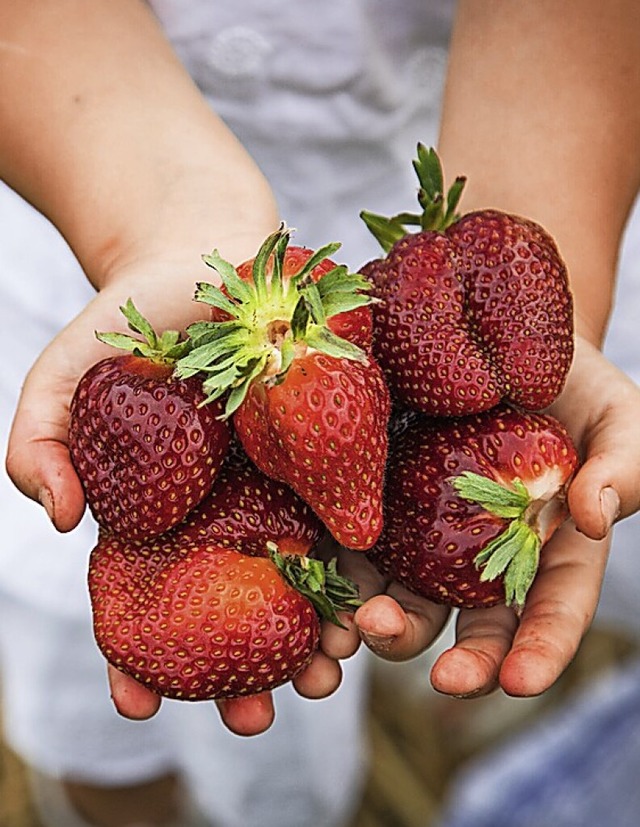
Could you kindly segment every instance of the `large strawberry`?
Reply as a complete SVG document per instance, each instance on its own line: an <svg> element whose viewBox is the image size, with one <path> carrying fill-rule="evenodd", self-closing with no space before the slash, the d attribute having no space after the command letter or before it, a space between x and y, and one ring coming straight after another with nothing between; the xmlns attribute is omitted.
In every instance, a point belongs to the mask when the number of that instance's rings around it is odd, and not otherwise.
<svg viewBox="0 0 640 827"><path fill-rule="evenodd" d="M345 267L332 266L316 280L319 266L337 247L333 244L312 254L295 252L297 267L286 265L289 232L282 228L267 239L254 260L237 270L214 253L205 260L217 270L223 281L223 289L200 283L195 297L226 314L224 319L197 323L188 329L194 348L178 362L178 374L185 377L204 374L204 388L210 400L226 397L225 414L233 417L235 428L247 454L264 473L291 486L316 512L339 543L356 550L372 547L382 528L382 488L387 449L386 427L389 415L389 396L382 372L374 358L341 334L351 330L362 343L363 323L353 321L370 299L363 291L371 287L361 275L348 273Z"/></svg>
<svg viewBox="0 0 640 827"><path fill-rule="evenodd" d="M540 550L567 516L565 493L578 462L575 449L564 427L550 416L522 411L503 404L486 413L442 420L418 414L401 428L390 452L384 532L369 557L379 569L415 592L434 601L460 607L481 607L503 602L521 608L538 568Z"/></svg>
<svg viewBox="0 0 640 827"><path fill-rule="evenodd" d="M276 543L283 554L307 555L323 536L323 525L307 504L302 501L290 487L263 474L246 456L240 446L234 443L221 470L215 480L210 494L167 537L173 542L173 536L178 534L181 544L211 542L223 547L234 548L246 554L266 556L269 542Z"/></svg>
<svg viewBox="0 0 640 827"><path fill-rule="evenodd" d="M573 310L566 269L553 238L532 220L491 209L481 210L460 217L456 211L465 180L459 177L444 197L442 169L436 153L419 145L415 168L419 178L421 215L403 214L387 219L364 211L361 215L386 252L385 257L369 262L362 270L373 282L381 302L374 306L374 352L385 372L392 394L400 403L432 415L462 415L486 410L505 399L531 411L546 408L561 391L573 356Z"/></svg>
<svg viewBox="0 0 640 827"><path fill-rule="evenodd" d="M207 496L225 456L230 438L230 426L219 418L223 410L219 404L202 407L204 397L200 383L194 379L178 379L174 374L175 360L185 353L190 344L175 331L167 331L160 338L129 300L122 310L132 331L141 335L142 339L124 334L97 334L101 340L131 352L106 358L88 370L80 380L71 403L69 433L70 456L83 486L89 507L100 526L119 535L146 538L161 534L178 523Z"/></svg>
<svg viewBox="0 0 640 827"><path fill-rule="evenodd" d="M255 557L204 540L198 544L182 543L178 532L156 544L138 543L103 534L91 555L89 578L96 642L109 662L161 696L191 701L242 696L272 689L292 679L308 664L320 640L318 611L325 611L334 622L336 609L352 610L357 603L357 589L337 575L334 567L325 568L321 562L306 557L284 558L273 548L269 557ZM331 595L335 584L336 598Z"/></svg>

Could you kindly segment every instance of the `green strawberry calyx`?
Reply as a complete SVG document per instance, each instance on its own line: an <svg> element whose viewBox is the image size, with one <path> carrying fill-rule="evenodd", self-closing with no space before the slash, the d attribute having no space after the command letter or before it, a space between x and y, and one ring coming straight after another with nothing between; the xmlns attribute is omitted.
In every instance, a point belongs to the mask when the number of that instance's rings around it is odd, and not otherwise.
<svg viewBox="0 0 640 827"><path fill-rule="evenodd" d="M524 605L527 594L535 578L538 568L541 548L558 526L568 516L562 491L555 491L540 499L534 499L520 479L514 478L509 487L487 477L468 471L452 479L453 486L459 495L469 501L477 503L490 513L507 521L506 529L484 547L475 558L476 567L481 570L480 580L487 582L502 576L505 590L505 602L520 611Z"/></svg>
<svg viewBox="0 0 640 827"><path fill-rule="evenodd" d="M337 570L337 561L334 557L326 566L321 560L301 555L282 555L274 543L268 542L267 547L270 558L281 574L294 588L310 601L319 615L342 628L346 628L337 614L341 611L352 613L362 604L357 585L347 578L340 575Z"/></svg>
<svg viewBox="0 0 640 827"><path fill-rule="evenodd" d="M117 332L95 332L96 338L100 341L111 346L131 353L136 356L148 359L159 364L173 365L190 350L191 342L186 338L182 338L181 332L174 330L164 331L159 337L150 323L137 309L130 297L123 306L119 307L127 322L129 329L138 336Z"/></svg>
<svg viewBox="0 0 640 827"><path fill-rule="evenodd" d="M367 354L354 344L334 334L326 324L330 317L373 302L367 292L372 287L362 275L349 273L345 266L337 265L315 282L311 275L312 270L339 249L340 243L329 244L319 249L291 276L283 278L285 256L290 237L290 230L282 226L265 240L253 261L251 281L242 280L234 266L223 259L217 251L203 257L206 264L217 272L222 281L222 289L206 282L197 283L195 299L222 311L228 317L223 321L199 321L190 326L187 331L192 343L190 351L176 365L177 374L182 378L204 373L203 389L207 395L205 404L228 393L224 416L229 417L241 405L252 382L259 377L270 384L282 381L293 360L311 350L317 350L334 357L366 361Z"/></svg>
<svg viewBox="0 0 640 827"><path fill-rule="evenodd" d="M370 231L381 245L385 252L389 252L395 243L407 235L412 227L417 227L419 231L443 231L461 217L456 211L466 181L466 177L458 176L445 195L442 164L436 151L419 143L417 149L417 158L412 162L419 181L418 200L421 213L400 213L390 218L363 210L360 215Z"/></svg>

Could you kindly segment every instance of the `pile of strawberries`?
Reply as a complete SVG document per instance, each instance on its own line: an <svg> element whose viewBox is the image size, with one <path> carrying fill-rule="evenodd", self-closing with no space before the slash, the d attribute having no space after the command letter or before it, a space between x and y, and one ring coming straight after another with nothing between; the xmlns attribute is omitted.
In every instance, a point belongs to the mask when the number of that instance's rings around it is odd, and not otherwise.
<svg viewBox="0 0 640 827"><path fill-rule="evenodd" d="M122 310L133 334L98 334L101 339L128 352L99 361L80 381L71 406L69 448L100 534L88 568L96 640L108 661L163 696L192 700L259 693L287 682L305 668L319 643L320 616L339 624L339 613L359 606L357 586L338 575L335 559L325 565L320 550L327 540L364 553L381 572L434 601L473 608L505 601L520 609L537 571L540 549L567 516L565 494L578 459L564 426L541 412L561 392L573 355L572 303L566 271L553 239L536 223L489 209L461 216L455 213L464 181L458 178L445 197L437 154L419 145L416 163L421 213L384 218L363 212L363 218L381 243L385 254L354 274L332 260L337 243L315 251L293 246L285 226L267 238L255 258L235 269L215 252L205 258L221 284L198 283L195 299L207 307L206 317L182 334L170 330L159 336L130 300Z"/></svg>

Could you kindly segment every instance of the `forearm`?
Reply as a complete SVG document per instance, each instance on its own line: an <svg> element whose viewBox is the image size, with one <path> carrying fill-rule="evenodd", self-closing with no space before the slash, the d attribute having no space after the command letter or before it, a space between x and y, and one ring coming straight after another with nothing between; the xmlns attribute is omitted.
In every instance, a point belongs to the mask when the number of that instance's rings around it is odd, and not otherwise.
<svg viewBox="0 0 640 827"><path fill-rule="evenodd" d="M278 220L270 191L259 170L224 124L214 115L171 50L148 7L140 0L0 0L0 123L0 176L45 214L65 236L93 283L100 288L116 273L125 273L142 258L183 270L190 254L197 269L199 255L217 244L228 258L239 259L253 255L259 242Z"/></svg>
<svg viewBox="0 0 640 827"><path fill-rule="evenodd" d="M577 330L594 343L602 342L610 307L618 248L628 212L640 185L640 68L638 53L640 33L640 6L633 0L619 0L606 4L593 0L559 4L550 0L461 0L453 38L439 148L448 177L464 173L468 179L462 206L465 210L490 206L535 218L554 235L568 265L575 299Z"/></svg>

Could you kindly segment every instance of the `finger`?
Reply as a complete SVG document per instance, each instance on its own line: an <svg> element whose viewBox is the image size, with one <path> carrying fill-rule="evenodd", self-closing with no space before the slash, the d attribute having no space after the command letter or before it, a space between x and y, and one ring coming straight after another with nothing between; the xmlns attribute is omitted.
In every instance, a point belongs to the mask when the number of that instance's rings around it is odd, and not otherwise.
<svg viewBox="0 0 640 827"><path fill-rule="evenodd" d="M460 610L456 630L456 642L454 646L441 654L434 664L431 671L431 683L436 690L444 694L468 698L488 694L498 687L502 663L510 648L517 625L517 619L514 611L504 605L486 609Z"/></svg>
<svg viewBox="0 0 640 827"><path fill-rule="evenodd" d="M309 666L292 681L297 693L308 699L318 699L327 697L337 690L342 680L342 671L338 662L321 651L317 651Z"/></svg>
<svg viewBox="0 0 640 827"><path fill-rule="evenodd" d="M361 639L354 618L354 613L338 612L338 618L342 624L342 628L327 620L323 621L321 635L321 651L333 660L342 660L352 657L360 647Z"/></svg>
<svg viewBox="0 0 640 827"><path fill-rule="evenodd" d="M500 671L500 684L507 694L515 696L534 696L546 691L558 678L573 659L596 611L608 554L608 541L597 542L589 539L568 524L556 534L543 552L539 573L530 592L511 649L505 658Z"/></svg>
<svg viewBox="0 0 640 827"><path fill-rule="evenodd" d="M578 338L576 345L576 355L566 388L550 411L569 427L582 452L583 462L569 490L568 502L571 513L578 529L592 539L602 539L608 532L615 519L635 513L640 506L640 442L637 425L640 414L640 390L635 383L601 354L593 345ZM592 394L594 386L603 390L597 395Z"/></svg>
<svg viewBox="0 0 640 827"><path fill-rule="evenodd" d="M71 463L66 445L49 439L40 440L23 434L32 430L29 422L18 420L8 447L6 465L9 476L20 491L43 506L50 520L58 531L67 532L76 527L82 518L85 508L84 491Z"/></svg>
<svg viewBox="0 0 640 827"><path fill-rule="evenodd" d="M86 306L82 313L63 330L41 354L25 380L9 440L6 465L10 477L21 492L44 505L56 528L61 531L68 531L75 527L82 517L85 505L83 491L70 459L68 447L69 406L78 381L87 368L101 358L112 353L112 349L95 339L95 330L117 330L122 328L116 298L105 290Z"/></svg>
<svg viewBox="0 0 640 827"><path fill-rule="evenodd" d="M321 646L323 653L336 660L346 659L355 654L361 643L360 635L352 613L340 612L338 616L344 628L327 621L322 623ZM385 589L386 585L385 581L362 552L356 552L341 548L339 552L339 570L341 575L348 578L358 585L360 600L365 601L374 594L378 594Z"/></svg>
<svg viewBox="0 0 640 827"><path fill-rule="evenodd" d="M388 661L403 661L413 658L425 650L441 632L449 614L449 609L418 597L394 582L389 587L386 594L373 597L357 610L354 619L362 639L369 648L378 656Z"/></svg>
<svg viewBox="0 0 640 827"><path fill-rule="evenodd" d="M82 487L71 462L67 445L68 409L57 397L63 384L63 379L54 390L51 384L52 372L45 382L41 382L42 366L38 366L27 378L16 413L8 444L6 463L7 472L18 489L27 496L43 505L55 527L63 532L72 530L79 522L84 512L85 502ZM46 358L42 363L46 369Z"/></svg>
<svg viewBox="0 0 640 827"><path fill-rule="evenodd" d="M224 724L234 734L247 737L257 735L269 729L275 718L275 711L271 692L263 692L255 695L239 698L217 700L216 704Z"/></svg>
<svg viewBox="0 0 640 827"><path fill-rule="evenodd" d="M107 668L109 684L113 701L119 714L127 718L135 720L145 720L154 716L159 710L161 703L160 697L130 677L109 664Z"/></svg>
<svg viewBox="0 0 640 827"><path fill-rule="evenodd" d="M637 424L640 413L640 391L634 383L612 365L606 362L606 373L598 380L615 388L615 395L599 412L597 417L584 429L583 441L584 461L569 489L568 496L569 509L578 529L591 538L597 540L605 537L616 519L635 513L640 506L640 443Z"/></svg>
<svg viewBox="0 0 640 827"><path fill-rule="evenodd" d="M622 445L629 445L629 433L625 434L625 428L618 419L615 426L618 437L605 427L589 442L587 459L578 472L568 491L568 505L577 528L592 539L603 539L617 519L635 512L639 506L638 493L640 489L640 466L634 464L632 455Z"/></svg>

